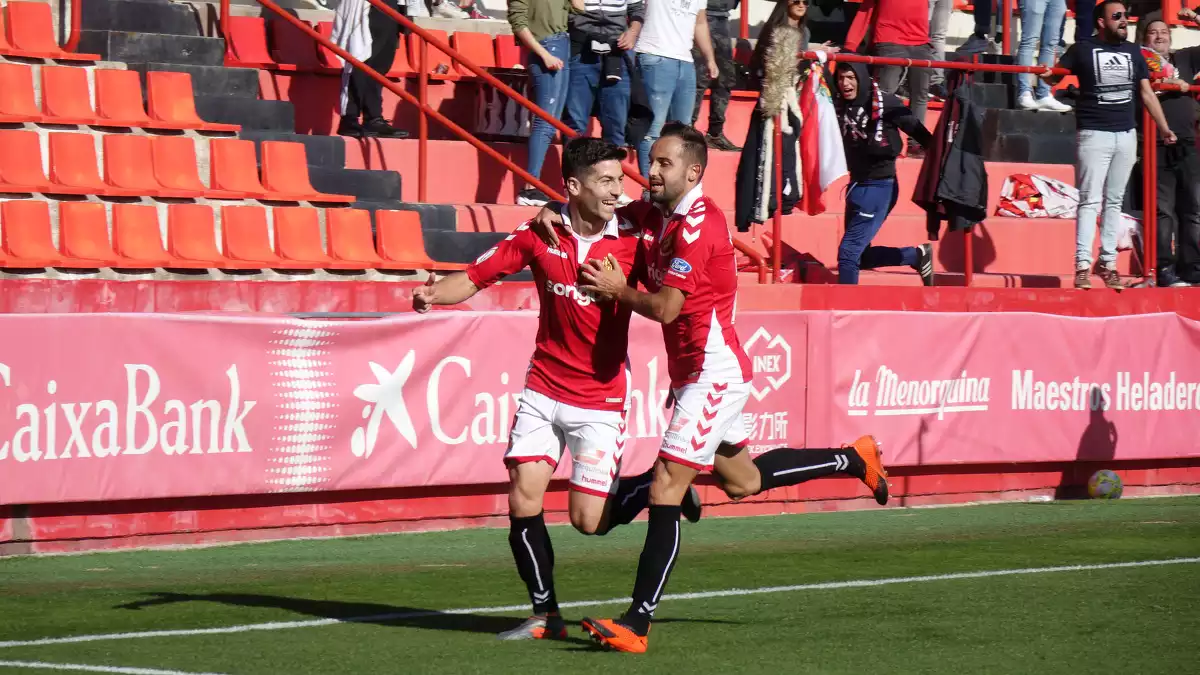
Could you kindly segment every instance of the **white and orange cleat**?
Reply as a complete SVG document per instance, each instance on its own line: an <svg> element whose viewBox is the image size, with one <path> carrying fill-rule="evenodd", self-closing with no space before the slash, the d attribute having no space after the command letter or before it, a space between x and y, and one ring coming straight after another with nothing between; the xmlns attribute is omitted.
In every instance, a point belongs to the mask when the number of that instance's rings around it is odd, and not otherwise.
<svg viewBox="0 0 1200 675"><path fill-rule="evenodd" d="M568 633L564 620L557 613L547 615L534 615L517 627L498 634L498 639L507 641L514 640L559 639L567 639Z"/></svg>
<svg viewBox="0 0 1200 675"><path fill-rule="evenodd" d="M844 448L853 449L864 464L864 475L859 477L872 492L875 499L879 505L886 505L889 497L889 488L887 480L887 473L883 465L881 444L871 434L861 437L852 443L841 446Z"/></svg>

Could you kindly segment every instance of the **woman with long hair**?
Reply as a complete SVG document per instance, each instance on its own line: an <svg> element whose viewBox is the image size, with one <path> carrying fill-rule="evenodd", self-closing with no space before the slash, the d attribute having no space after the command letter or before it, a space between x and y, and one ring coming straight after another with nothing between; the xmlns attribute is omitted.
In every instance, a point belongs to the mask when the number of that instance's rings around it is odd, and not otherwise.
<svg viewBox="0 0 1200 675"><path fill-rule="evenodd" d="M750 62L751 75L760 90L759 102L753 113L737 171L736 188L735 222L739 231L749 231L751 223L763 223L774 210L774 152L773 141L775 118L782 115L784 180L783 193L783 213L790 213L799 199L796 150L800 124L797 84L801 69L800 52L811 49L836 53L839 49L826 44L810 48L805 23L809 0L778 0L777 5L762 30Z"/></svg>

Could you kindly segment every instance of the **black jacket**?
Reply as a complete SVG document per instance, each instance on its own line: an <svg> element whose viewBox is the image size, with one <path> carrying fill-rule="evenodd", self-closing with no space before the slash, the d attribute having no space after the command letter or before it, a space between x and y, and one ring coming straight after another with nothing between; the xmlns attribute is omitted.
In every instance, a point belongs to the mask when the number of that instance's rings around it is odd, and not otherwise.
<svg viewBox="0 0 1200 675"><path fill-rule="evenodd" d="M841 94L836 81L836 71L831 87L843 139L848 169L851 181L890 179L896 176L895 162L903 147L899 133L900 129L924 146L928 145L930 133L897 96L884 93L873 102L877 90L863 63L847 64L853 69L858 81L858 93L854 101L847 101Z"/></svg>
<svg viewBox="0 0 1200 675"><path fill-rule="evenodd" d="M951 229L958 230L966 229L986 219L988 199L988 178L982 154L983 146L983 109L972 102L971 85L953 86L960 75L954 74L948 83L955 91L945 106L933 133L932 143L926 146L927 152L912 200L927 212L927 231L931 240L937 240L942 221L946 221Z"/></svg>

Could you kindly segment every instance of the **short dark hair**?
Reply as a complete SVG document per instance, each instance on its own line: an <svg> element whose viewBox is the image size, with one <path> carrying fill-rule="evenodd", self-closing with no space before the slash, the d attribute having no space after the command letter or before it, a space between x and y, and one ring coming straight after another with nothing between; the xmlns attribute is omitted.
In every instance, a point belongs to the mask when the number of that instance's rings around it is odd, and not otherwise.
<svg viewBox="0 0 1200 675"><path fill-rule="evenodd" d="M587 170L598 163L611 160L623 161L627 155L625 149L602 139L585 137L573 139L567 143L563 151L562 170L564 183L571 178L582 179Z"/></svg>
<svg viewBox="0 0 1200 675"><path fill-rule="evenodd" d="M685 159L691 163L698 163L701 167L702 173L707 167L707 145L704 134L688 124L676 121L665 124L660 132L660 138L674 137L679 138L682 144Z"/></svg>
<svg viewBox="0 0 1200 675"><path fill-rule="evenodd" d="M1107 7L1114 4L1119 5L1126 9L1128 7L1124 1L1125 0L1102 0L1095 5L1093 20L1093 26L1094 28L1098 26L1097 22L1107 18Z"/></svg>

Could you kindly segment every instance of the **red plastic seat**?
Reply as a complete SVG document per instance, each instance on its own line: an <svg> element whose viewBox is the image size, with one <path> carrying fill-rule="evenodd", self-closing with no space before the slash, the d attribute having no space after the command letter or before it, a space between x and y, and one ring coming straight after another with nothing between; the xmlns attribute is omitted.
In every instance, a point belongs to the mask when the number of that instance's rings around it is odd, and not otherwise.
<svg viewBox="0 0 1200 675"><path fill-rule="evenodd" d="M191 124L152 120L146 112L143 102L141 79L136 71L105 69L96 69L94 73L95 81L97 125L154 129L193 129Z"/></svg>
<svg viewBox="0 0 1200 675"><path fill-rule="evenodd" d="M451 46L478 67L487 69L496 67L496 54L492 36L489 34L459 31L451 35ZM477 76L461 63L456 63L456 68L462 76L472 78Z"/></svg>
<svg viewBox="0 0 1200 675"><path fill-rule="evenodd" d="M461 270L466 268L465 264L433 261L426 253L419 213L414 211L379 210L375 212L377 251L383 262L377 266L383 269Z"/></svg>
<svg viewBox="0 0 1200 675"><path fill-rule="evenodd" d="M428 48L427 66L430 80L456 80L460 78L449 56L444 52L430 44ZM420 59L420 50L424 41L414 36L409 40L410 62L416 73L419 69ZM427 30L432 36L438 38L444 43L449 43L449 38L445 30Z"/></svg>
<svg viewBox="0 0 1200 675"><path fill-rule="evenodd" d="M231 261L217 249L215 235L215 221L212 209L208 206L193 204L171 204L168 209L167 250L173 261L172 266L191 268L244 268L245 264Z"/></svg>
<svg viewBox="0 0 1200 675"><path fill-rule="evenodd" d="M222 244L224 255L232 260L264 267L278 266L281 262L272 249L267 221L266 209L259 206L222 206L221 210L222 222Z"/></svg>
<svg viewBox="0 0 1200 675"><path fill-rule="evenodd" d="M326 209L326 238L330 255L336 262L357 264L363 267L376 267L383 262L382 258L376 253L369 212L357 209Z"/></svg>
<svg viewBox="0 0 1200 675"><path fill-rule="evenodd" d="M339 72L343 69L344 63L340 56L322 44L318 44L317 49L319 62L323 67L332 71ZM317 23L317 30L319 34L328 39L332 40L333 30L333 23L327 21Z"/></svg>
<svg viewBox="0 0 1200 675"><path fill-rule="evenodd" d="M524 68L524 59L521 49L512 34L496 35L495 42L495 61L498 68L507 69L513 69Z"/></svg>
<svg viewBox="0 0 1200 675"><path fill-rule="evenodd" d="M5 7L5 31L12 55L62 60L99 61L101 56L94 54L70 53L62 50L56 40L53 19L49 3L10 0Z"/></svg>
<svg viewBox="0 0 1200 675"><path fill-rule="evenodd" d="M64 256L75 259L91 260L109 267L127 267L136 266L122 259L115 252L109 238L107 219L105 205L93 202L60 202L59 210L60 250Z"/></svg>
<svg viewBox="0 0 1200 675"><path fill-rule="evenodd" d="M266 23L264 18L258 17L231 16L227 18L229 34L224 36L226 42L225 65L272 69L277 66L268 48Z"/></svg>
<svg viewBox="0 0 1200 675"><path fill-rule="evenodd" d="M207 189L199 179L197 154L194 140L186 136L154 136L151 141L151 149L154 177L157 183L167 190L189 193L202 193L206 197L216 199L243 199L247 196L243 193Z"/></svg>
<svg viewBox="0 0 1200 675"><path fill-rule="evenodd" d="M207 131L237 132L241 129L239 125L208 123L201 119L196 112L193 88L190 73L152 71L147 73L148 113L152 120L174 124L188 125L179 127Z"/></svg>
<svg viewBox="0 0 1200 675"><path fill-rule="evenodd" d="M392 65L386 74L389 78L400 79L415 75L416 71L409 61L408 41L404 35L401 35L398 43L397 48Z"/></svg>
<svg viewBox="0 0 1200 675"><path fill-rule="evenodd" d="M41 147L37 132L22 130L0 130L0 148L4 148L0 155L0 192L28 193L41 192L49 187L49 182L44 172L41 157Z"/></svg>
<svg viewBox="0 0 1200 675"><path fill-rule="evenodd" d="M36 103L32 69L29 65L11 63L0 63L0 122L24 123L42 121L42 115Z"/></svg>
<svg viewBox="0 0 1200 675"><path fill-rule="evenodd" d="M139 194L136 190L124 189L107 185L100 176L94 136L86 133L54 132L48 134L49 158L49 180L51 184L45 191L52 194L91 194L109 196L131 196Z"/></svg>
<svg viewBox="0 0 1200 675"><path fill-rule="evenodd" d="M308 173L308 164L304 144L295 142L265 141L262 145L262 182L266 190L279 198L290 200L338 203L352 203L356 198L352 196L320 193L311 184Z"/></svg>
<svg viewBox="0 0 1200 675"><path fill-rule="evenodd" d="M118 134L103 135L103 160L106 184L114 188L130 191L134 194L156 197L198 197L202 195L195 191L164 188L157 179L154 172L152 141L150 137Z"/></svg>
<svg viewBox="0 0 1200 675"><path fill-rule="evenodd" d="M42 110L47 122L62 124L90 125L97 123L98 117L92 107L86 70L80 67L43 65L41 69L41 88Z"/></svg>
<svg viewBox="0 0 1200 675"><path fill-rule="evenodd" d="M248 140L230 139L211 139L210 144L210 189L241 193L253 198L268 198L268 193L259 178L257 162L253 142Z"/></svg>
<svg viewBox="0 0 1200 675"><path fill-rule="evenodd" d="M180 267L179 261L174 261L164 248L162 235L159 225L157 210L154 206L130 204L113 204L112 209L112 237L115 253L133 266L150 268L157 267Z"/></svg>
<svg viewBox="0 0 1200 675"><path fill-rule="evenodd" d="M32 269L61 266L64 262L64 258L54 245L47 202L28 200L13 200L0 203L0 221L2 221L0 244L5 258L5 266L13 268Z"/></svg>
<svg viewBox="0 0 1200 675"><path fill-rule="evenodd" d="M324 252L317 209L298 207L274 207L272 211L274 232L275 252L283 262L282 267L287 268L293 266L306 269L361 269L370 266L364 263L348 263L335 260Z"/></svg>
<svg viewBox="0 0 1200 675"><path fill-rule="evenodd" d="M305 72L330 72L329 68L322 64L318 52L318 42L286 20L276 19L269 22L272 47L272 54L280 70L291 70ZM310 28L312 24L305 22Z"/></svg>

